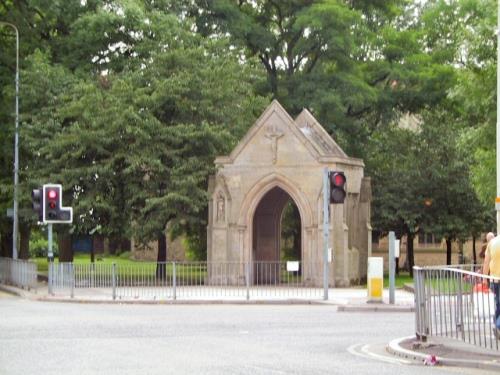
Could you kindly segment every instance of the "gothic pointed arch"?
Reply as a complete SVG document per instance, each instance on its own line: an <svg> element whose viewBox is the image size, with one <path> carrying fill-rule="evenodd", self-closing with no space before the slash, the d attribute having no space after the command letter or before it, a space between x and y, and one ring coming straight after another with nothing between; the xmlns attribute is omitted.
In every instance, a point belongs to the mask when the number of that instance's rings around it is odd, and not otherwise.
<svg viewBox="0 0 500 375"><path fill-rule="evenodd" d="M304 227L309 227L313 225L313 219L312 210L306 197L294 183L290 179L283 175L278 173L271 173L258 180L246 195L241 206L238 222L238 226L246 226L250 224L258 204L265 195L273 188L278 187L288 193L295 203L299 211Z"/></svg>

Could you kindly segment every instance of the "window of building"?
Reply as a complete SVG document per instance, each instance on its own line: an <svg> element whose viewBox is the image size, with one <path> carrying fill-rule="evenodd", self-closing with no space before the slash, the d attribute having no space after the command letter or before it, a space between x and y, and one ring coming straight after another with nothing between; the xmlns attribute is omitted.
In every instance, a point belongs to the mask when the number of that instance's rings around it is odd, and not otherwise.
<svg viewBox="0 0 500 375"><path fill-rule="evenodd" d="M419 245L433 245L440 244L440 241L434 234L430 233L423 232L419 232L418 237L418 241Z"/></svg>

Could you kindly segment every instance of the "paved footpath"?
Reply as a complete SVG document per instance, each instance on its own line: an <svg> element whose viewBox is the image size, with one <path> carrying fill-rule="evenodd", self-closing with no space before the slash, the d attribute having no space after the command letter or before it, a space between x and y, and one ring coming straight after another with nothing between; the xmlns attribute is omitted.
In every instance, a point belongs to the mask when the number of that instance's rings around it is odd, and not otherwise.
<svg viewBox="0 0 500 375"><path fill-rule="evenodd" d="M151 298L137 298L113 300L104 294L78 291L72 299L68 294L52 295L48 294L46 285L40 284L36 290L29 291L9 286L0 285L0 298L7 298L10 293L34 301L81 303L132 304L173 304L180 305L197 304L201 305L218 304L239 304L244 305L267 304L272 305L301 304L310 304L334 306L338 312L375 313L403 313L414 314L414 296L411 292L401 289L396 290L395 298L396 304L389 304L389 297L388 290L384 290L383 303L367 303L367 294L366 289L358 288L337 288L329 290L329 298L326 302L321 299L306 300L275 298L269 297L247 301L240 298L185 298L178 300L158 300ZM452 366L473 368L500 373L500 350L493 350L479 349L469 344L456 340L432 337L427 343L422 344L413 337L403 337L392 340L386 347L387 352L397 357L421 364L428 362L431 356L435 356L437 366Z"/></svg>

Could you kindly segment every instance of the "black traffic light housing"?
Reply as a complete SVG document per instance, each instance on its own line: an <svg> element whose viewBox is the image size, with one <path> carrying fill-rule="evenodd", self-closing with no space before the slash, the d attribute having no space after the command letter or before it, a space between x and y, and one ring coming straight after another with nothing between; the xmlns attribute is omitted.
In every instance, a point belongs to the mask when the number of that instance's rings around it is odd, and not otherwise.
<svg viewBox="0 0 500 375"><path fill-rule="evenodd" d="M42 197L43 219L43 223L72 223L72 207L62 207L62 185L58 184L44 184L43 187Z"/></svg>
<svg viewBox="0 0 500 375"><path fill-rule="evenodd" d="M330 204L343 204L346 196L345 183L346 185L346 177L343 171L329 171L330 191Z"/></svg>
<svg viewBox="0 0 500 375"><path fill-rule="evenodd" d="M43 187L41 187L36 189L32 190L32 208L34 212L38 215L38 220L39 222L43 222Z"/></svg>

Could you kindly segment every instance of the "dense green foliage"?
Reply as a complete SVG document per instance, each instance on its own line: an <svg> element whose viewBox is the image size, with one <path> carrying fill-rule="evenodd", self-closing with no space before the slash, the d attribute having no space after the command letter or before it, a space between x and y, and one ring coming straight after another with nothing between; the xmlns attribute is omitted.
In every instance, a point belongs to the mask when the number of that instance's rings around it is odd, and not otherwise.
<svg viewBox="0 0 500 375"><path fill-rule="evenodd" d="M23 59L21 95L23 99L22 121L23 157L23 206L29 206L29 191L42 182L51 181L64 183L67 202L73 206L75 221L71 229L75 233L101 233L112 239L134 237L144 241L157 240L169 221L174 232L197 237L206 223L205 207L208 175L214 172L214 156L228 152L269 100L252 93L262 76L259 67L250 60L243 66L225 39L208 40L192 32L190 23L158 8L158 3L89 1L84 6L78 2L58 4L71 14L78 13L74 20L65 26L68 34L60 35L58 20L48 26L53 28L45 49L35 48ZM43 18L54 15L33 4ZM4 187L12 184L6 172ZM68 22L65 14L55 13Z"/></svg>
<svg viewBox="0 0 500 375"><path fill-rule="evenodd" d="M307 107L349 155L364 158L373 186L373 227L378 234L393 230L412 237L424 229L450 240L460 240L490 228L495 188L495 94L496 44L494 39L496 0L430 0L423 2L400 0L251 0L159 0L8 0L0 2L0 19L17 24L21 37L21 175L20 208L30 207L30 190L47 180L65 185L65 204L73 206L75 221L69 231L78 234L100 233L113 240L134 237L144 241L160 240L168 222L174 235L186 233L191 252L203 260L206 251L207 179L214 171L214 156L229 152L272 98L277 98L292 115ZM0 214L12 206L15 43L11 29L0 25L0 124ZM0 215L1 254L8 255L12 228L11 220ZM287 237L297 239L296 213L289 207L283 227ZM27 234L36 221L23 215L21 225ZM400 127L402 117L409 115L415 120L413 127ZM285 256L294 258L297 246L290 244Z"/></svg>

